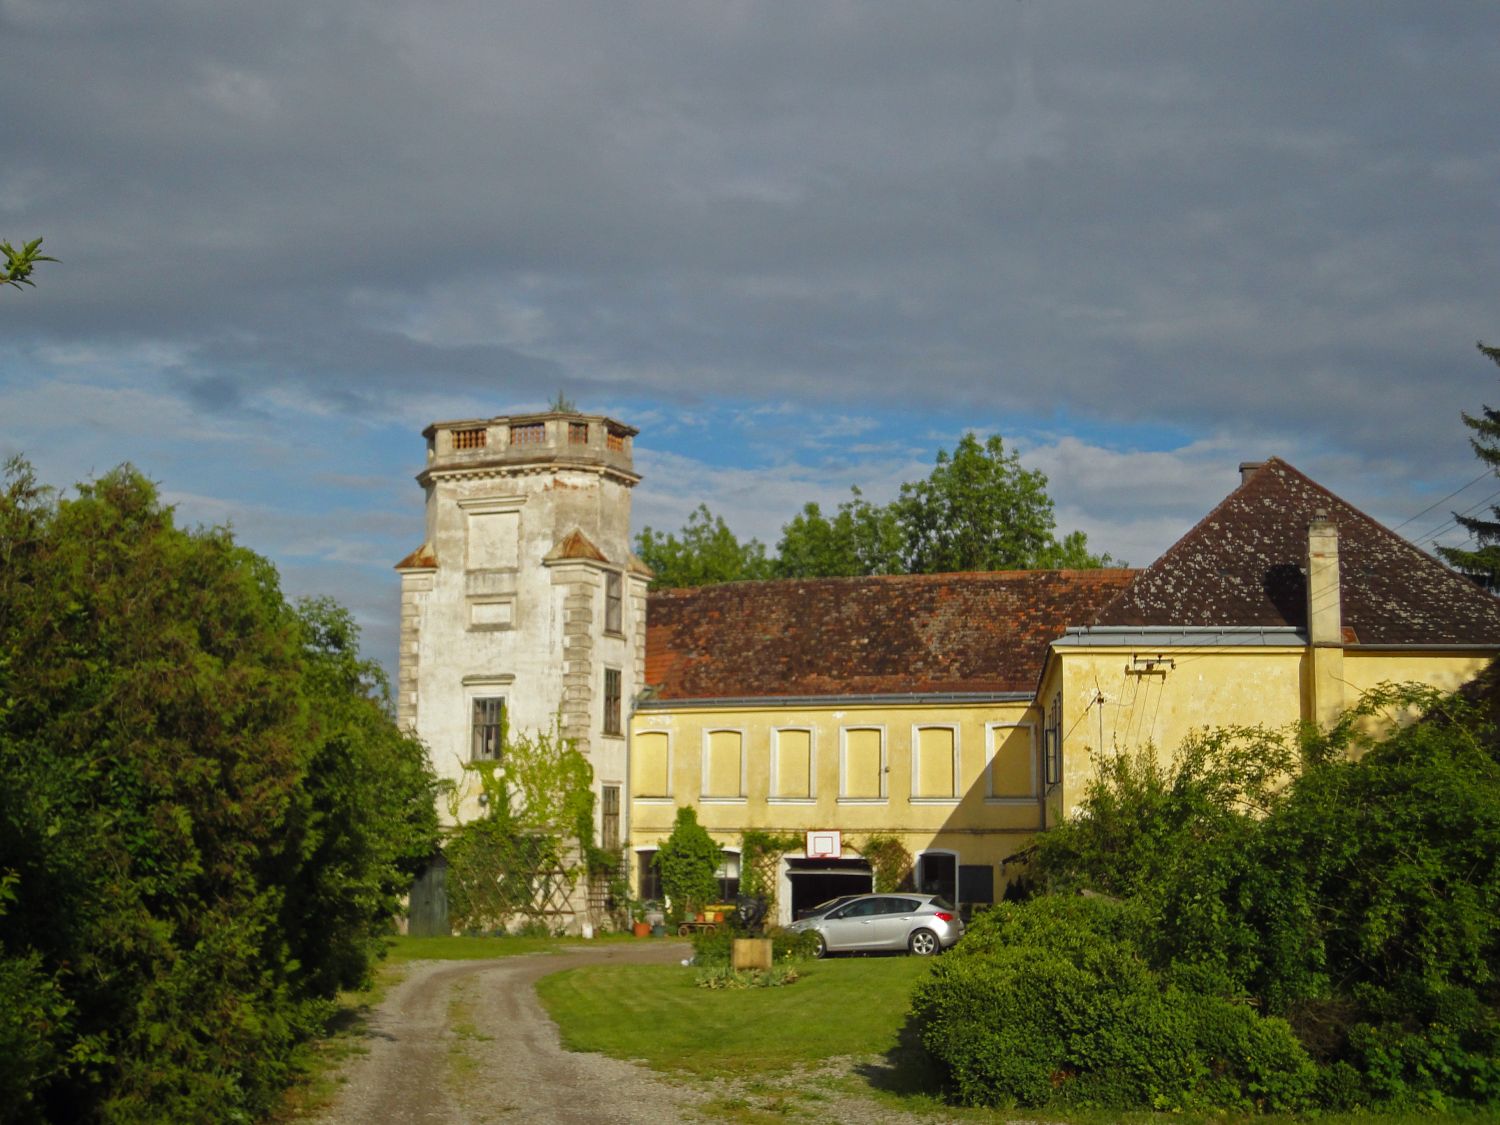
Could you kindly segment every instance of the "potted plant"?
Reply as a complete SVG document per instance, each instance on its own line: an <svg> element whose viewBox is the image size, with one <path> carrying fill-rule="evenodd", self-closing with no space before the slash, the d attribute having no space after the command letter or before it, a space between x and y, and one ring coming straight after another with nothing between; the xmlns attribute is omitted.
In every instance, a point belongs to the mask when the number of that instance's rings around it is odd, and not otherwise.
<svg viewBox="0 0 1500 1125"><path fill-rule="evenodd" d="M629 911L632 918L632 931L635 937L649 937L653 929L646 919L646 904L639 900L631 899L629 905Z"/></svg>

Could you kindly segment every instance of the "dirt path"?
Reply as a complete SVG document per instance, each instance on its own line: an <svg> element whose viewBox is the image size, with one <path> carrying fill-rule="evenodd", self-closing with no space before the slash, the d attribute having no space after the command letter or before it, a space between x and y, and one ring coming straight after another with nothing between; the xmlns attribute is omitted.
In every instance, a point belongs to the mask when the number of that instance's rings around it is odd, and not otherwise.
<svg viewBox="0 0 1500 1125"><path fill-rule="evenodd" d="M533 986L541 977L573 966L604 962L669 963L689 954L689 947L676 941L644 944L611 944L564 953L468 962L413 962L404 980L390 990L371 1018L367 1053L347 1064L345 1086L337 1102L318 1120L327 1125L367 1125L427 1122L476 1123L521 1120L564 1123L661 1123L688 1117L703 1095L668 1082L640 1066L594 1054L564 1052L556 1028L541 1008Z"/></svg>

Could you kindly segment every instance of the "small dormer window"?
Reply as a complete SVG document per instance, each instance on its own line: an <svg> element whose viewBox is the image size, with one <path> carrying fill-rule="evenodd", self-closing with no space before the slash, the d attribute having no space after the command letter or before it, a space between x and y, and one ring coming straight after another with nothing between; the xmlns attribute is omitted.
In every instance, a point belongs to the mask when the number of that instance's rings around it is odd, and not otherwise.
<svg viewBox="0 0 1500 1125"><path fill-rule="evenodd" d="M624 431L611 428L607 432L607 448L609 452L622 453L625 449L626 435Z"/></svg>
<svg viewBox="0 0 1500 1125"><path fill-rule="evenodd" d="M586 445L589 440L589 424L585 422L569 422L568 435L570 445Z"/></svg>

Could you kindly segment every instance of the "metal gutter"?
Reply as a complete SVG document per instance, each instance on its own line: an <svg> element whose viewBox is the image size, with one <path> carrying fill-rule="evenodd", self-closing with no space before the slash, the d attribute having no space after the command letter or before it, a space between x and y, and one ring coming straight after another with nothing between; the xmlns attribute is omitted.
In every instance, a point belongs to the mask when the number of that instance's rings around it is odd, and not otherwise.
<svg viewBox="0 0 1500 1125"><path fill-rule="evenodd" d="M1382 643L1365 643L1347 644L1341 646L1347 651L1369 651L1373 652L1394 651L1408 652L1417 651L1452 651L1459 652L1492 651L1500 650L1500 642L1446 643L1431 643L1409 642L1400 644Z"/></svg>
<svg viewBox="0 0 1500 1125"><path fill-rule="evenodd" d="M1030 702L1034 697L1032 692L1011 691L1007 692L944 693L897 693L755 697L714 697L683 699L637 699L634 708L637 712L689 709L720 708L731 709L770 708L798 708L885 705L940 705Z"/></svg>
<svg viewBox="0 0 1500 1125"><path fill-rule="evenodd" d="M1203 646L1208 645L1267 647L1306 646L1306 633L1292 626L1191 626L1169 627L1128 626L1069 627L1052 645L1062 647L1169 647L1175 645Z"/></svg>

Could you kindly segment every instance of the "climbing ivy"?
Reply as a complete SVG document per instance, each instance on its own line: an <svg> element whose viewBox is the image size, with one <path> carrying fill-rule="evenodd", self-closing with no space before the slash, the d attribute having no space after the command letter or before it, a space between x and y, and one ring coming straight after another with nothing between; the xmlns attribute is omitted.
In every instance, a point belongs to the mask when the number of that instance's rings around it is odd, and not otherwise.
<svg viewBox="0 0 1500 1125"><path fill-rule="evenodd" d="M503 928L516 918L539 922L567 912L571 893L581 874L607 862L593 843L592 769L572 739L561 736L555 729L546 732L502 733L502 760L466 763L462 780L448 789L448 808L455 819L465 798L478 794L485 815L455 828L446 846L451 917L457 929L473 932Z"/></svg>
<svg viewBox="0 0 1500 1125"><path fill-rule="evenodd" d="M874 872L876 891L883 893L897 890L909 884L913 868L913 858L899 838L888 834L872 834L858 851L869 862Z"/></svg>
<svg viewBox="0 0 1500 1125"><path fill-rule="evenodd" d="M763 896L770 904L775 904L776 876L781 856L802 846L804 837L795 833L776 833L752 829L743 833L741 843L741 868L740 887L742 894Z"/></svg>

